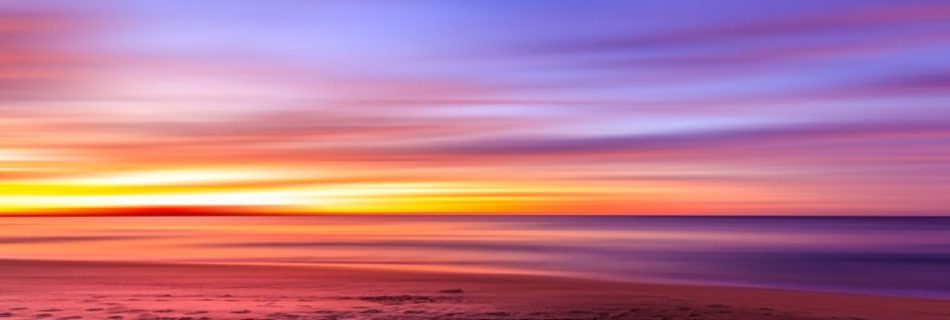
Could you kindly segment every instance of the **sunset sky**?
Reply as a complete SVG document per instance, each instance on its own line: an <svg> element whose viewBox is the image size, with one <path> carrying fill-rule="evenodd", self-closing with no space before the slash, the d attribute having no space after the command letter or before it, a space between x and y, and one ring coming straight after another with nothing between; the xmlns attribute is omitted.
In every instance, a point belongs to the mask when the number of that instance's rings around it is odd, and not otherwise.
<svg viewBox="0 0 950 320"><path fill-rule="evenodd" d="M71 1L17 0L0 2L0 214L143 213L417 213L950 215L950 1L935 1L495 1L128 1Z"/></svg>

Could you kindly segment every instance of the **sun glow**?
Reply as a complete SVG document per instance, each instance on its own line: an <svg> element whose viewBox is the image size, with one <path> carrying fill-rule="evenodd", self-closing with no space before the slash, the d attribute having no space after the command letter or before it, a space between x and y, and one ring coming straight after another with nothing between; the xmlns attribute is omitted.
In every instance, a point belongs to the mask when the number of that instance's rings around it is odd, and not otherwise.
<svg viewBox="0 0 950 320"><path fill-rule="evenodd" d="M846 4L824 11L807 6L790 10L802 15L774 15L775 10L757 7L725 9L760 13L720 19L669 5L678 19L620 19L615 12L637 12L635 4L590 5L580 12L572 6L552 5L549 14L498 14L497 3L475 1L433 6L391 6L365 17L364 4L325 4L306 2L250 2L224 8L211 5L184 8L164 1L94 1L74 6L54 1L13 0L0 4L0 213L55 211L64 213L173 207L180 213L224 206L233 211L310 213L831 214L838 215L947 214L950 123L945 115L946 78L941 58L947 37L932 25L947 8L929 3ZM273 23L277 12L293 13ZM320 19L315 13L334 12Z"/></svg>

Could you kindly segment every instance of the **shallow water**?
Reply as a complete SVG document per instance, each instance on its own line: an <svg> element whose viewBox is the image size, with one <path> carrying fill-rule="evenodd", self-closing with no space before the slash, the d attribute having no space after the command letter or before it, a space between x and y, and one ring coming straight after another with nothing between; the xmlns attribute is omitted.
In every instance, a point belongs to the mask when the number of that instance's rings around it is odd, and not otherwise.
<svg viewBox="0 0 950 320"><path fill-rule="evenodd" d="M649 282L729 285L939 298L950 299L950 218L660 217L540 217L335 216L285 217L154 217L0 218L0 258L110 260L351 265L430 270L534 273Z"/></svg>

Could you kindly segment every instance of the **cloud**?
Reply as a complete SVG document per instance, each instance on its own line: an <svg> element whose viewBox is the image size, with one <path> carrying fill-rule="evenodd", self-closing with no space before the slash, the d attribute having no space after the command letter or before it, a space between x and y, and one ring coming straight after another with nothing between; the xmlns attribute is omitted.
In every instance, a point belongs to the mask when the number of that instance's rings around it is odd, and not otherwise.
<svg viewBox="0 0 950 320"><path fill-rule="evenodd" d="M81 69L89 62L86 55L75 51L63 44L72 43L75 38L91 33L94 28L86 16L63 11L43 10L9 9L0 8L0 68L0 99L25 99L57 94L65 89L80 77Z"/></svg>
<svg viewBox="0 0 950 320"><path fill-rule="evenodd" d="M687 46L701 46L719 42L765 40L778 40L796 36L815 36L822 34L849 32L871 32L883 29L892 29L906 25L940 22L950 13L950 6L937 2L930 3L909 1L905 3L886 5L853 6L777 17L766 17L756 20L734 20L730 22L713 25L704 25L700 27L675 29L635 35L629 35L554 44L538 48L547 52L579 52Z"/></svg>
<svg viewBox="0 0 950 320"><path fill-rule="evenodd" d="M698 156L704 153L713 153L732 148L740 149L754 147L769 149L781 149L800 143L836 144L843 142L880 142L882 148L892 148L889 139L950 139L950 119L929 120L825 123L809 123L751 128L742 128L667 134L647 134L608 136L584 138L532 138L487 140L464 143L453 143L422 150L433 155L496 156L513 155L534 155L550 157L560 155L606 153L626 153L634 155L666 154L675 156L685 151Z"/></svg>

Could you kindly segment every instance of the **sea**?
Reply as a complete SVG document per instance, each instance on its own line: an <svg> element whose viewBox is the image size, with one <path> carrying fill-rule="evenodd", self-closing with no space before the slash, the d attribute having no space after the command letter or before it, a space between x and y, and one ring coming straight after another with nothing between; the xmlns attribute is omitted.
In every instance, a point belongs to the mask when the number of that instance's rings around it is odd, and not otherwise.
<svg viewBox="0 0 950 320"><path fill-rule="evenodd" d="M950 217L744 217L576 216L449 216L331 215L324 216L132 217L0 217L0 264L7 259L125 261L320 266L564 276L616 281L765 288L940 299L950 299Z"/></svg>

